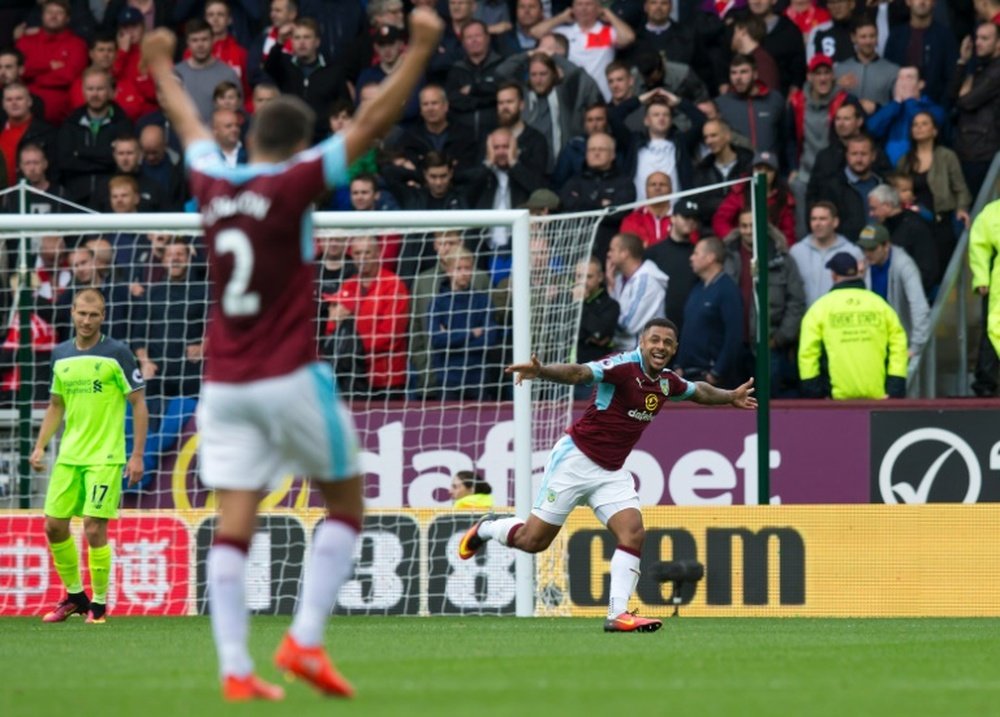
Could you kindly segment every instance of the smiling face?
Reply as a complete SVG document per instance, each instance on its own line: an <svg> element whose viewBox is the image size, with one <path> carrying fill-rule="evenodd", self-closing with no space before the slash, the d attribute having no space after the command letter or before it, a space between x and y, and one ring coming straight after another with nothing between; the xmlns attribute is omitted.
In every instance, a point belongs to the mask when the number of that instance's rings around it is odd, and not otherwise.
<svg viewBox="0 0 1000 717"><path fill-rule="evenodd" d="M644 363L650 370L650 375L655 375L664 370L676 353L678 342L676 334L673 329L659 326L651 326L640 336L639 347Z"/></svg>

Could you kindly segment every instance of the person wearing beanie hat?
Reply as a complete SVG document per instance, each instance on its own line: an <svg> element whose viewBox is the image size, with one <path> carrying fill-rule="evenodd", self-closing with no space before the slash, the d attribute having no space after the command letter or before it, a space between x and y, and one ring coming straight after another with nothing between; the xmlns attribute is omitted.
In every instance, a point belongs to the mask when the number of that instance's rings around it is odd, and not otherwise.
<svg viewBox="0 0 1000 717"><path fill-rule="evenodd" d="M804 395L811 398L862 399L905 398L908 357L906 333L895 311L884 299L865 287L862 275L863 268L852 254L842 251L834 254L825 264L833 276L834 287L810 307L802 320L798 356L798 365ZM825 354L827 361L826 372L822 369L821 357Z"/></svg>

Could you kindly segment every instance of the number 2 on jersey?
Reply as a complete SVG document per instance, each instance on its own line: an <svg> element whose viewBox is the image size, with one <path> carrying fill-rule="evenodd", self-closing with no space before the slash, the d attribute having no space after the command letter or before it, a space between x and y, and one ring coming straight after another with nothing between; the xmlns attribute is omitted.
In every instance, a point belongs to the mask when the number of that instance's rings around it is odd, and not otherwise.
<svg viewBox="0 0 1000 717"><path fill-rule="evenodd" d="M219 254L232 253L234 260L232 273L223 293L221 304L222 310L226 315L236 317L257 315L260 309L260 296L258 292L249 292L248 289L252 275L255 259L252 245L246 234L238 229L226 229L217 235L215 245Z"/></svg>

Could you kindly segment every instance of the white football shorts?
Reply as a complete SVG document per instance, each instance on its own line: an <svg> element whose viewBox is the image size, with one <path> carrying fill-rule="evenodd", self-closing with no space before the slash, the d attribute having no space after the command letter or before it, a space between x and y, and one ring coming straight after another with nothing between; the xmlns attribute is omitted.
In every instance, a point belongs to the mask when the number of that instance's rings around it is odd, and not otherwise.
<svg viewBox="0 0 1000 717"><path fill-rule="evenodd" d="M199 433L198 457L202 484L213 489L257 490L274 488L287 475L304 476L318 480L335 481L359 475L358 442L353 420L345 405L338 399L331 366L318 362L303 367L287 375L240 384L209 382L203 384L196 414Z"/></svg>
<svg viewBox="0 0 1000 717"><path fill-rule="evenodd" d="M610 471L598 465L579 450L569 435L565 435L553 447L545 467L543 479L531 513L545 522L554 525L563 525L571 511L578 505L585 503L591 508L604 525L613 514L628 508L640 509L633 476L625 470Z"/></svg>

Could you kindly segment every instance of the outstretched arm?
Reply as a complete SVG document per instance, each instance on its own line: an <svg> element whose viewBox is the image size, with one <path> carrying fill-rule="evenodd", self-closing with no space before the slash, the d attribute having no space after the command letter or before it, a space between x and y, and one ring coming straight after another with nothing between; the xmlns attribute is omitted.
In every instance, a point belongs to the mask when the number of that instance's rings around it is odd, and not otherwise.
<svg viewBox="0 0 1000 717"><path fill-rule="evenodd" d="M530 362L510 365L504 369L506 374L515 374L515 385L521 385L522 381L540 378L559 383L574 385L584 383L591 383L593 379L593 373L588 366L581 364L551 364L543 365L538 359L536 354L532 354Z"/></svg>
<svg viewBox="0 0 1000 717"><path fill-rule="evenodd" d="M199 113L193 101L175 74L173 60L176 44L176 37L171 31L161 28L148 33L143 39L141 63L157 85L163 110L177 134L184 148L199 140L212 140L212 134L202 123Z"/></svg>
<svg viewBox="0 0 1000 717"><path fill-rule="evenodd" d="M695 382L696 391L691 398L693 402L705 405L731 405L738 408L757 409L757 401L752 395L755 389L753 387L754 379L752 378L734 390L720 389L705 382Z"/></svg>
<svg viewBox="0 0 1000 717"><path fill-rule="evenodd" d="M444 25L440 17L432 10L420 7L410 14L409 46L400 66L379 85L379 93L368 103L362 104L349 127L343 135L348 164L367 152L374 142L385 134L401 116L405 105L422 76L430 58L436 53Z"/></svg>

